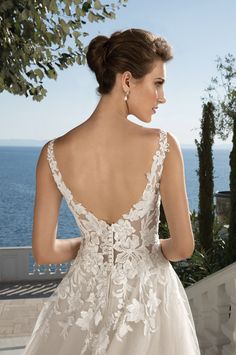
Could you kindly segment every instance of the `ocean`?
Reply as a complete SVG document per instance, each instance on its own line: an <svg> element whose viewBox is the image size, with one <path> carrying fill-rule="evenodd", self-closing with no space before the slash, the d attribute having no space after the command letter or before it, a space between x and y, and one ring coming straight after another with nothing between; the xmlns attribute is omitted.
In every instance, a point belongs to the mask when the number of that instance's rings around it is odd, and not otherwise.
<svg viewBox="0 0 236 355"><path fill-rule="evenodd" d="M31 246L31 240L35 189L35 170L41 147L8 147L0 146L0 247L13 246ZM190 210L198 211L198 191L199 187L198 178L196 171L198 168L198 158L196 149L190 148L183 148L182 150L184 159L186 186ZM229 159L230 149L214 149L214 191L223 190L229 190ZM76 223L63 198L63 200L60 211L58 225L58 237L61 238L75 237L80 235L80 231Z"/></svg>

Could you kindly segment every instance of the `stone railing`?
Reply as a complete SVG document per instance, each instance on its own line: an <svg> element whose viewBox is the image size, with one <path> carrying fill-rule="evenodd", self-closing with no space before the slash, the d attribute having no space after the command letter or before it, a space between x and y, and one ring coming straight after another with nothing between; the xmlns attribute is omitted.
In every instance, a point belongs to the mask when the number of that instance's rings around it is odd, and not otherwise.
<svg viewBox="0 0 236 355"><path fill-rule="evenodd" d="M202 355L236 355L236 262L230 265L213 274L208 276L191 286L185 289L189 300L193 315L200 345L202 353Z"/></svg>
<svg viewBox="0 0 236 355"><path fill-rule="evenodd" d="M67 272L70 266L70 262L61 264L54 264L44 265L38 266L35 262L32 253L32 247L8 247L0 248L0 282L14 281L35 280L40 280L61 279Z"/></svg>

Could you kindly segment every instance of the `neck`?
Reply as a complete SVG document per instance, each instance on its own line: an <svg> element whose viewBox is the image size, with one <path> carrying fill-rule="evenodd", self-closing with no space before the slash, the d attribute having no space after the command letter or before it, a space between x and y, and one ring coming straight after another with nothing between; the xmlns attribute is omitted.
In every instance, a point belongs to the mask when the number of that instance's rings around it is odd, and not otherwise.
<svg viewBox="0 0 236 355"><path fill-rule="evenodd" d="M126 103L122 97L115 97L115 95L107 94L101 97L98 104L89 119L95 124L101 125L105 125L114 129L116 127L124 127L124 125L128 125L131 123L128 119L128 114L127 107Z"/></svg>

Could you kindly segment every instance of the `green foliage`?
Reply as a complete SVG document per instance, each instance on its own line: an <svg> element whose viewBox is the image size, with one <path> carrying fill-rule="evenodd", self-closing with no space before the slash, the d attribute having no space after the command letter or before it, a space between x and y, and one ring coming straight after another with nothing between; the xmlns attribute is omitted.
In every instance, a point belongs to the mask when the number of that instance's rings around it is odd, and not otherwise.
<svg viewBox="0 0 236 355"><path fill-rule="evenodd" d="M97 22L115 18L115 10L120 8L121 5L126 6L125 3L129 0L116 0L116 3L104 4L98 0L91 0L87 1L77 0L5 0L0 2L0 92L6 90L11 93L19 95L32 96L34 100L41 101L46 95L46 89L42 86L45 77L56 80L57 76L57 70L67 68L75 63L80 65L85 63L87 47L84 46L83 39L89 34L82 28L89 22Z"/></svg>
<svg viewBox="0 0 236 355"><path fill-rule="evenodd" d="M207 252L203 250L200 251L196 248L191 258L183 261L176 262L173 266L179 277L184 286L185 287L189 286L209 275L219 270L228 265L227 260L227 241L226 241L219 237L215 237L213 241L212 247Z"/></svg>
<svg viewBox="0 0 236 355"><path fill-rule="evenodd" d="M206 90L211 100L215 102L216 110L216 115L215 119L216 123L216 132L221 139L225 140L232 132L232 140L233 146L230 155L230 196L231 212L229 230L229 240L228 251L229 261L233 262L236 261L236 59L232 54L228 54L224 59L224 62L219 56L217 59L217 69L220 75L211 79L212 83Z"/></svg>
<svg viewBox="0 0 236 355"><path fill-rule="evenodd" d="M216 60L216 68L219 74L218 76L211 78L211 83L205 91L207 96L201 99L204 101L212 101L216 109L215 113L216 133L222 140L226 140L231 132L233 131L233 124L235 119L236 111L236 59L233 55L229 53L224 59L218 56Z"/></svg>

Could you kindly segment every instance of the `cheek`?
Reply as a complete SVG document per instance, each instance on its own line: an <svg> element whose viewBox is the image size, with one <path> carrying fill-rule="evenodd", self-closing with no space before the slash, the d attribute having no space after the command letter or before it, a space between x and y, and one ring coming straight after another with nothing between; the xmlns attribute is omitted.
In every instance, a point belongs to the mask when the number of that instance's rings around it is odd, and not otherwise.
<svg viewBox="0 0 236 355"><path fill-rule="evenodd" d="M149 93L151 98L152 96L152 99L157 97L158 93L158 90L156 86L152 86L149 88Z"/></svg>

